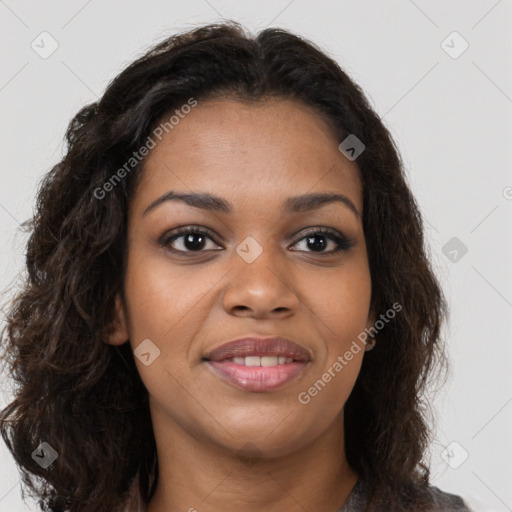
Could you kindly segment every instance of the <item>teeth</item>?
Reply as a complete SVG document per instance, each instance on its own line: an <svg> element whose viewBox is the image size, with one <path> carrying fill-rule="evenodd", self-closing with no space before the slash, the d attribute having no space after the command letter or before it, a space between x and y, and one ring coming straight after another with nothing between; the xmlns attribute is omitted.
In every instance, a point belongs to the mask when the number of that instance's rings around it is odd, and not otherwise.
<svg viewBox="0 0 512 512"><path fill-rule="evenodd" d="M284 356L248 356L244 357L234 357L232 360L235 364L247 366L258 366L267 367L280 365L293 362L293 358L287 358Z"/></svg>
<svg viewBox="0 0 512 512"><path fill-rule="evenodd" d="M248 366L261 366L261 360L260 356L248 356L246 357L245 358L245 365Z"/></svg>
<svg viewBox="0 0 512 512"><path fill-rule="evenodd" d="M263 356L259 359L261 359L261 366L267 367L270 366L276 366L278 363L278 357L276 356Z"/></svg>

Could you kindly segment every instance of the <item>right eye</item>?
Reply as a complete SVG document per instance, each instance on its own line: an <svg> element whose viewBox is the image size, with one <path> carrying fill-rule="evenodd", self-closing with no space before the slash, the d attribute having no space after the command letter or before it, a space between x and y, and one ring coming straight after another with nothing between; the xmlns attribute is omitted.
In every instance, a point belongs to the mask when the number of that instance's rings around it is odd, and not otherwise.
<svg viewBox="0 0 512 512"><path fill-rule="evenodd" d="M211 231L206 228L203 228L191 226L186 226L165 234L158 241L159 245L170 250L170 251L178 253L205 252L205 250L217 250L213 248L205 248L209 239L218 246Z"/></svg>

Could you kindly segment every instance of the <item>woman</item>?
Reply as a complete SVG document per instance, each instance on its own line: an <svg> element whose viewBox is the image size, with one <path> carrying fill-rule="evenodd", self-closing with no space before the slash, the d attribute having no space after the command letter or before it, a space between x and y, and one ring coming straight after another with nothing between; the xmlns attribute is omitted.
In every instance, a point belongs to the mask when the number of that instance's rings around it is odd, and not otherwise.
<svg viewBox="0 0 512 512"><path fill-rule="evenodd" d="M100 101L82 108L69 125L67 154L43 180L27 251L28 280L11 309L4 337L6 359L18 387L14 401L1 412L2 434L29 486L39 496L42 509L57 511L257 511L468 510L462 499L431 486L424 454L429 442L428 411L422 399L426 384L446 366L439 333L447 305L426 255L420 213L405 180L401 160L390 135L359 89L334 61L309 42L280 29L267 29L253 38L234 22L206 26L165 40L124 70L109 86Z"/></svg>

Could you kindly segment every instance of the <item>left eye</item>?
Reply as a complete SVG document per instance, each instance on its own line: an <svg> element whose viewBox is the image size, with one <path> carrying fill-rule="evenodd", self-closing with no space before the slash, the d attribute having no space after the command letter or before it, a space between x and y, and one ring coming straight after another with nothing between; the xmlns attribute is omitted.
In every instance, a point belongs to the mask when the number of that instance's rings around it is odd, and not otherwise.
<svg viewBox="0 0 512 512"><path fill-rule="evenodd" d="M309 252L317 252L331 254L341 251L345 251L349 249L354 245L353 241L333 230L327 229L319 229L308 233L299 240L295 245L305 240L306 247L314 249ZM335 247L331 250L323 250L328 246L328 241Z"/></svg>

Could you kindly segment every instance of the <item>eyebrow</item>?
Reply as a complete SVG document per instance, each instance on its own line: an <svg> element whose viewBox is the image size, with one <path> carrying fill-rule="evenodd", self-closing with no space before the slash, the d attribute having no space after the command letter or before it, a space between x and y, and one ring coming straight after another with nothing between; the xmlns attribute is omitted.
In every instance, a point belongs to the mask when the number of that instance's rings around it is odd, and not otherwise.
<svg viewBox="0 0 512 512"><path fill-rule="evenodd" d="M162 204L168 201L180 201L186 203L187 205L209 211L232 214L234 211L233 205L228 201L223 198L207 193L180 193L171 190L158 198L146 207L142 215L144 216ZM334 202L338 202L346 206L355 214L356 218L360 218L360 213L350 199L344 195L335 193L311 193L288 198L285 202L283 209L284 213L299 213L313 210Z"/></svg>

